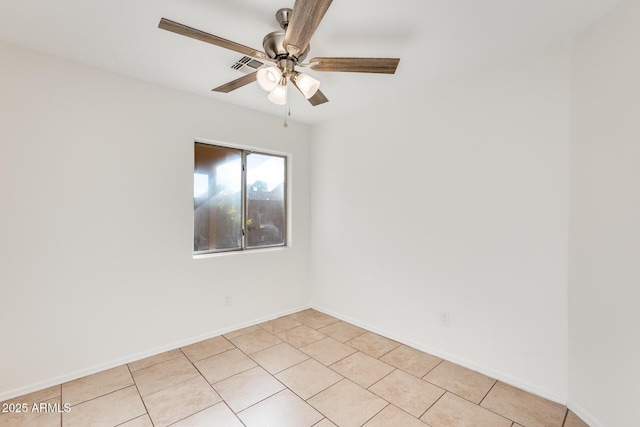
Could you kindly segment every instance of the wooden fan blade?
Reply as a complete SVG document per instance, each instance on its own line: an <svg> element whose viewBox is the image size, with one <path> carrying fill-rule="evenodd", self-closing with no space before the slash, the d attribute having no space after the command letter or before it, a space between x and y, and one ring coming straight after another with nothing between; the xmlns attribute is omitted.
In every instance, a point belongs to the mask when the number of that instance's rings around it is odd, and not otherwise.
<svg viewBox="0 0 640 427"><path fill-rule="evenodd" d="M323 93L319 90L312 96L312 97L307 100L312 104L310 105L316 106L325 103L329 101Z"/></svg>
<svg viewBox="0 0 640 427"><path fill-rule="evenodd" d="M225 39L187 26L164 18L162 18L159 23L158 27L165 30L202 41L221 47L244 54L251 57L255 57L265 59L269 59L266 53Z"/></svg>
<svg viewBox="0 0 640 427"><path fill-rule="evenodd" d="M249 74L227 83L216 88L211 90L217 92L227 93L239 88L256 81L257 76L257 72Z"/></svg>
<svg viewBox="0 0 640 427"><path fill-rule="evenodd" d="M385 74L394 74L400 60L399 58L324 58L314 58L309 61L311 69L317 71L340 72L382 73Z"/></svg>
<svg viewBox="0 0 640 427"><path fill-rule="evenodd" d="M284 39L283 46L287 52L294 56L301 54L306 50L310 40L315 32L325 13L331 4L333 0L296 0L293 9L288 25Z"/></svg>
<svg viewBox="0 0 640 427"><path fill-rule="evenodd" d="M314 106L316 106L325 103L329 101L323 93L318 89L314 95L310 98L308 98L308 101ZM296 87L299 91L304 97L304 94L300 88L295 81L296 80L291 80L292 83L294 87Z"/></svg>

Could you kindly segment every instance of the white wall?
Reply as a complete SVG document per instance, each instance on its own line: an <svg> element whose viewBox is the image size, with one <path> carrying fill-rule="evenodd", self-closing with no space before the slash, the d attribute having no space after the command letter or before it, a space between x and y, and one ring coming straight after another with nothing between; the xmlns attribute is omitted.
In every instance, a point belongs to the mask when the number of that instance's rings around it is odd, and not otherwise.
<svg viewBox="0 0 640 427"><path fill-rule="evenodd" d="M576 39L573 51L571 169L569 301L569 406L593 426L640 426L640 364L640 268L640 48L640 1L626 1Z"/></svg>
<svg viewBox="0 0 640 427"><path fill-rule="evenodd" d="M10 45L0 43L0 218L0 324L2 328L0 359L0 400L19 394L241 325L309 305L310 227L309 126L292 123L285 131L280 119L108 73ZM289 249L192 259L192 208L193 140L198 137L274 150L291 154L293 246ZM231 307L222 306L226 295L231 296Z"/></svg>
<svg viewBox="0 0 640 427"><path fill-rule="evenodd" d="M568 47L558 47L536 55L517 58L479 70L472 70L435 88L423 88L388 101L388 107L313 127L312 228L313 305L415 346L558 401L565 401L567 393L567 267L570 68ZM443 327L438 320L441 312L450 313L451 327Z"/></svg>
<svg viewBox="0 0 640 427"><path fill-rule="evenodd" d="M639 293L637 260L640 246L640 145L639 27L640 3L628 0L578 38L571 52L562 47L465 73L439 86L399 95L388 107L313 127L292 123L285 132L280 119L126 78L6 44L0 44L0 277L0 324L4 325L0 357L0 400L308 305L310 299L319 308L552 399L564 402L593 426L640 425L635 398L640 395ZM291 153L293 245L290 249L192 259L192 141L197 137ZM439 313L451 313L451 327L439 326ZM222 307L226 295L232 296L232 307Z"/></svg>

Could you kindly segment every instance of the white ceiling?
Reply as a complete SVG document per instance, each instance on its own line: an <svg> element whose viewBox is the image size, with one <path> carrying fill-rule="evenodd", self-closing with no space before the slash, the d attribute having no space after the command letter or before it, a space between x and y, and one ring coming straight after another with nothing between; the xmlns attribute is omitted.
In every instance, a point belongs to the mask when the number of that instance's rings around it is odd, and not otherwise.
<svg viewBox="0 0 640 427"><path fill-rule="evenodd" d="M296 92L291 93L292 120L308 123L316 123L371 106L396 92L408 90L417 77L432 82L473 65L567 41L622 0L396 0L383 2L367 0L334 0L311 42L310 58L314 56L397 57L401 59L396 75L308 72L320 80L323 93L330 99L329 103L313 107ZM293 7L293 0L0 0L0 40L35 49L111 71L279 116L284 115L284 108L271 104L256 83L226 94L213 93L211 89L244 75L228 67L241 54L156 28L160 19L164 17L218 36L261 50L263 36L280 28L273 16L280 7Z"/></svg>

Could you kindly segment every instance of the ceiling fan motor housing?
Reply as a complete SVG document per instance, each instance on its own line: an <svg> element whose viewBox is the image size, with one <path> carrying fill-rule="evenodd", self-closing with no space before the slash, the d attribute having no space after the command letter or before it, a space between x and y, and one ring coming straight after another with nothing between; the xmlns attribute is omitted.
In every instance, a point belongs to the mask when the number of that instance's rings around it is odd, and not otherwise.
<svg viewBox="0 0 640 427"><path fill-rule="evenodd" d="M296 62L303 61L306 57L309 50L309 45L307 48L301 55L296 56L290 55L283 45L285 35L285 31L281 30L268 33L263 40L263 48L268 57L272 59L280 59L289 57Z"/></svg>

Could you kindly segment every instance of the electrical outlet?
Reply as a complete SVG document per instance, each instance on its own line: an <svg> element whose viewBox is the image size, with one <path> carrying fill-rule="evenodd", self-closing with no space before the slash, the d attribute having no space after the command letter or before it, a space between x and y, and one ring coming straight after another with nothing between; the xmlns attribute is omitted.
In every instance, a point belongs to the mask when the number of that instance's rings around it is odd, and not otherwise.
<svg viewBox="0 0 640 427"><path fill-rule="evenodd" d="M450 322L450 314L447 312L441 312L440 315L440 322L441 326L446 327L450 327L451 323Z"/></svg>
<svg viewBox="0 0 640 427"><path fill-rule="evenodd" d="M224 306L227 307L231 305L231 298L228 294L226 297L225 295L224 302Z"/></svg>

